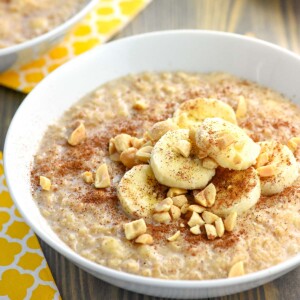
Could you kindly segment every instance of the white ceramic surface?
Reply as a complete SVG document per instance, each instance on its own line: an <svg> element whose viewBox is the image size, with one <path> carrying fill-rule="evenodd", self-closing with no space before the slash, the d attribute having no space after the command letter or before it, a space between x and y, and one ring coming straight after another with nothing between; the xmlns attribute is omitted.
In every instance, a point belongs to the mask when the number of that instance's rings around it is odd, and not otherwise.
<svg viewBox="0 0 300 300"><path fill-rule="evenodd" d="M198 281L179 281L155 279L132 275L107 268L94 263L76 254L61 241L49 227L39 211L31 196L30 189L29 168L42 136L48 126L60 117L66 109L83 96L103 83L123 75L145 71L174 71L178 70L200 72L223 71L254 81L283 93L300 104L300 58L294 54L277 46L255 39L228 33L201 31L169 31L142 35L116 41L97 48L64 65L55 71L39 84L27 97L18 110L10 126L5 145L4 156L5 172L10 192L21 213L32 228L44 241L77 265L93 275L113 284L136 292L157 296L179 298L194 298L218 296L238 292L255 287L283 275L300 264L300 255L274 267L238 278Z"/></svg>
<svg viewBox="0 0 300 300"><path fill-rule="evenodd" d="M0 49L0 73L8 70L22 65L27 62L28 62L37 58L55 45L62 40L72 27L86 15L99 0L86 0L86 4L79 12L62 24L56 27L50 31L33 39L24 42L20 44L15 45L6 48Z"/></svg>

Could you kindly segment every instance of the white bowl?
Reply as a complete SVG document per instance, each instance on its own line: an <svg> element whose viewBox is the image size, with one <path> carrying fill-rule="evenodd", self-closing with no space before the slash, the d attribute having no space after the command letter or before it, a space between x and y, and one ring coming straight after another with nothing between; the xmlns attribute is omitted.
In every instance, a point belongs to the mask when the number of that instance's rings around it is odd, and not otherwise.
<svg viewBox="0 0 300 300"><path fill-rule="evenodd" d="M0 48L0 73L8 70L22 65L37 58L55 45L62 40L72 27L84 17L93 7L99 0L86 0L86 3L83 8L65 22L44 34L36 37L32 39L19 44L14 45L6 48Z"/></svg>
<svg viewBox="0 0 300 300"><path fill-rule="evenodd" d="M4 158L5 172L10 193L24 218L32 228L45 242L81 268L103 280L129 290L149 295L178 298L193 298L218 296L235 293L261 285L290 271L300 264L300 254L276 266L237 278L198 281L164 280L133 275L107 268L92 262L80 256L63 243L47 224L31 196L30 185L30 166L40 141L49 124L55 122L64 112L68 108L83 96L105 82L127 74L145 71L174 71L201 72L224 71L256 82L281 92L296 102L300 103L300 60L298 56L277 46L255 39L233 34L207 31L172 31L147 34L119 40L97 48L62 66L39 84L27 97L18 110L11 124L6 138Z"/></svg>

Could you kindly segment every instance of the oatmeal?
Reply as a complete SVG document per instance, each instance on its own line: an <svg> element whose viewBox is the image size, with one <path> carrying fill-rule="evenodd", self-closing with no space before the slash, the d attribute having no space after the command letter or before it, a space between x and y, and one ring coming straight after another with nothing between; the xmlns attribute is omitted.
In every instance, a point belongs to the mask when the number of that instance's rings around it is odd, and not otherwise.
<svg viewBox="0 0 300 300"><path fill-rule="evenodd" d="M145 73L127 76L105 84L70 108L56 124L49 127L42 140L32 168L32 192L41 212L58 236L77 253L99 264L134 274L169 279L209 279L239 276L273 266L299 253L300 249L300 182L298 178L298 163L300 156L300 109L282 96L257 84L222 73L198 74L177 72L173 73Z"/></svg>
<svg viewBox="0 0 300 300"><path fill-rule="evenodd" d="M78 12L86 2L85 0L25 0L0 0L0 48L8 47L29 40L47 32L61 24Z"/></svg>

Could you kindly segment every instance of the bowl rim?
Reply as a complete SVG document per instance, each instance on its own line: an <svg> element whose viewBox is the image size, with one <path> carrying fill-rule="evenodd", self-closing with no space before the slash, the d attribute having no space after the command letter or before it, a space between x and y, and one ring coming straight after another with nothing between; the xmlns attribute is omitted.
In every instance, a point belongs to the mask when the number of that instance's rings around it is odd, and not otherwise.
<svg viewBox="0 0 300 300"><path fill-rule="evenodd" d="M131 283L138 283L145 286L171 288L196 289L206 289L220 287L231 287L240 284L244 284L261 281L265 279L275 277L285 273L300 265L300 253L272 267L238 277L203 280L188 280L166 279L142 276L120 271L98 264L79 255L65 244L60 245L51 239L37 226L31 220L23 211L16 200L15 194L10 182L9 172L9 168L7 164L9 153L8 155L7 149L10 143L10 137L14 123L22 111L22 107L27 105L28 99L30 100L30 93L23 101L14 116L9 127L5 141L3 159L7 185L11 196L16 206L19 210L26 222L37 235L50 246L66 258L70 260L78 266L90 272L108 277L124 282ZM37 87L43 86L43 82L65 69L68 69L70 64L80 64L91 53L96 51L100 52L104 47L108 48L118 44L126 43L127 41L132 42L138 39L150 38L156 36L179 35L184 35L188 34L198 36L211 35L217 37L223 37L231 39L245 41L259 45L292 57L300 62L300 56L287 49L266 41L255 38L233 33L209 30L199 30L190 29L186 30L173 30L157 31L146 33L136 35L119 39L103 45L97 46L91 50L84 53L77 58L66 63L55 70L40 83Z"/></svg>
<svg viewBox="0 0 300 300"><path fill-rule="evenodd" d="M69 28L76 24L78 22L95 6L98 1L99 0L87 0L88 2L74 15L68 19L64 22L43 34L18 44L3 48L0 48L0 57L6 55L12 54L23 50L29 48L31 48L39 44L44 42L53 36L55 36L65 31Z"/></svg>

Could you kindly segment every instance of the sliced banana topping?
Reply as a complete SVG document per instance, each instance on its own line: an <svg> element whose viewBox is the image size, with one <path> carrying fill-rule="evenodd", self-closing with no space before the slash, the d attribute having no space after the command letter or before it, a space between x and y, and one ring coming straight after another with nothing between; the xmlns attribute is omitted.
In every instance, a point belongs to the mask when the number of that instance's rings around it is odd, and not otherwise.
<svg viewBox="0 0 300 300"><path fill-rule="evenodd" d="M155 178L150 166L148 165L137 165L125 173L120 182L117 189L117 194L121 204L125 212L131 216L135 218L146 218L151 217L155 206L157 204L164 199L167 191L167 188L159 184Z"/></svg>
<svg viewBox="0 0 300 300"><path fill-rule="evenodd" d="M194 156L185 157L177 151L176 146L178 142L184 140L189 141L189 130L185 129L180 129L178 130L170 131L161 137L152 150L150 163L156 178L160 183L170 187L174 187L184 189L200 189L206 186L215 173L215 170L207 169L203 167L200 159Z"/></svg>
<svg viewBox="0 0 300 300"><path fill-rule="evenodd" d="M247 169L242 171L237 171L225 169L218 169L215 176L211 182L215 185L216 191L216 197L214 205L210 209L210 211L219 216L225 217L234 211L241 214L249 209L256 204L259 199L261 194L260 181L259 177L256 171L253 167Z"/></svg>
<svg viewBox="0 0 300 300"><path fill-rule="evenodd" d="M199 127L196 134L196 142L201 152L206 152L206 154L215 160L220 167L236 170L243 170L248 168L255 163L260 151L260 146L256 143L238 126L219 118L206 118Z"/></svg>
<svg viewBox="0 0 300 300"><path fill-rule="evenodd" d="M261 193L266 196L271 195L282 192L285 188L291 186L297 178L299 173L298 166L297 162L291 150L286 146L275 141L266 141L264 142L259 142L261 150L256 167L260 177L261 185Z"/></svg>
<svg viewBox="0 0 300 300"><path fill-rule="evenodd" d="M234 124L237 124L236 117L234 110L227 104L219 100L210 98L198 98L183 102L175 112L174 115L174 119L180 128L188 128L197 127L201 122L207 118L218 117L223 119Z"/></svg>

